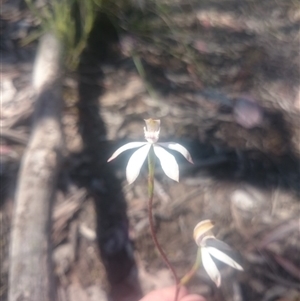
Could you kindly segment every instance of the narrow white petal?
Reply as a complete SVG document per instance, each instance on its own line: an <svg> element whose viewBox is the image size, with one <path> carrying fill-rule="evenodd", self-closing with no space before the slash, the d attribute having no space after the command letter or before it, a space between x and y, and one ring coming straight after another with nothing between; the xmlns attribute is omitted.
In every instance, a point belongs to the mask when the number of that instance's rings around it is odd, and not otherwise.
<svg viewBox="0 0 300 301"><path fill-rule="evenodd" d="M201 249L202 263L204 268L209 276L216 285L218 288L221 284L221 276L219 271L216 265L212 259L208 250L204 247L202 248Z"/></svg>
<svg viewBox="0 0 300 301"><path fill-rule="evenodd" d="M159 158L162 168L166 175L175 181L179 182L179 170L178 165L176 161L174 156L168 152L163 148L157 145L154 145L154 149L155 155Z"/></svg>
<svg viewBox="0 0 300 301"><path fill-rule="evenodd" d="M138 176L140 172L140 170L148 154L151 144L146 144L133 153L133 154L130 158L128 164L126 168L126 177L129 184L133 183L136 179Z"/></svg>
<svg viewBox="0 0 300 301"><path fill-rule="evenodd" d="M221 261L234 268L238 270L243 270L243 269L239 264L226 254L219 250L215 248L211 247L206 247L206 248L211 255L220 261Z"/></svg>
<svg viewBox="0 0 300 301"><path fill-rule="evenodd" d="M193 161L189 152L185 147L177 143L171 142L168 142L164 143L160 143L158 144L164 147L168 148L172 150L174 150L182 154L189 162L193 164Z"/></svg>
<svg viewBox="0 0 300 301"><path fill-rule="evenodd" d="M106 161L109 162L114 159L123 152L130 149L140 147L146 144L146 142L130 142L132 143L128 143L124 145L115 151L111 157Z"/></svg>

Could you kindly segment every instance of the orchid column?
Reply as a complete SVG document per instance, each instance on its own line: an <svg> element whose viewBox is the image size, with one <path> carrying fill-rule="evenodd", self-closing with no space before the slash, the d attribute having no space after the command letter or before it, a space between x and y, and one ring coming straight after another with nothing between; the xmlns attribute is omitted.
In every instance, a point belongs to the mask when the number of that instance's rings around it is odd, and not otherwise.
<svg viewBox="0 0 300 301"><path fill-rule="evenodd" d="M158 143L160 128L160 120L147 119L144 129L145 138L148 142L133 142L126 144L118 149L113 154L108 160L108 162L114 159L124 151L134 148L139 148L133 154L129 160L126 170L126 175L128 183L131 184L135 181L139 174L142 166L148 156L148 166L149 170L148 177L148 194L149 198L148 205L148 212L151 235L158 250L164 261L171 271L176 281L177 289L175 297L175 301L177 300L179 285L179 280L174 269L160 245L157 239L154 226L153 219L152 208L154 188L154 176L156 156L159 160L162 168L166 175L175 181L179 182L179 168L174 156L168 152L165 148L174 150L180 153L191 163L193 163L192 159L186 148L179 144L174 142Z"/></svg>

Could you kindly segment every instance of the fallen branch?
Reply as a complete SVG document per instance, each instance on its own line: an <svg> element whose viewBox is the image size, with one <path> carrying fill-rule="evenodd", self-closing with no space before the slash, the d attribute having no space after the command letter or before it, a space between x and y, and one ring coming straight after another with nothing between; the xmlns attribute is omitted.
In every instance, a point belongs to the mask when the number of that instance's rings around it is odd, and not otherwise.
<svg viewBox="0 0 300 301"><path fill-rule="evenodd" d="M16 193L15 208L12 227L10 250L9 289L9 301L54 301L53 277L52 273L50 247L50 233L51 205L56 185L57 176L60 168L62 144L61 111L62 99L61 101L60 59L61 55L60 44L52 34L46 34L41 40L34 68L33 83L36 99L34 121L30 139L22 160Z"/></svg>

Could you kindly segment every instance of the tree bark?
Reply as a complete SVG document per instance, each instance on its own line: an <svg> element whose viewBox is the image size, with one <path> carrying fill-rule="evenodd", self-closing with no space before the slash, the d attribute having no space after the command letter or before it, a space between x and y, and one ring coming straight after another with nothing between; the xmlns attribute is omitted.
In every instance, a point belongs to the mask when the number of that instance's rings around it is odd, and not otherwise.
<svg viewBox="0 0 300 301"><path fill-rule="evenodd" d="M51 207L61 160L62 143L61 110L62 103L61 94L61 47L57 39L51 34L47 34L41 39L34 68L33 79L33 86L36 98L34 120L30 139L21 163L17 188L16 192L14 213L11 236L10 251L9 286L9 301L51 301L55 299L53 283L53 278L51 261L50 242Z"/></svg>

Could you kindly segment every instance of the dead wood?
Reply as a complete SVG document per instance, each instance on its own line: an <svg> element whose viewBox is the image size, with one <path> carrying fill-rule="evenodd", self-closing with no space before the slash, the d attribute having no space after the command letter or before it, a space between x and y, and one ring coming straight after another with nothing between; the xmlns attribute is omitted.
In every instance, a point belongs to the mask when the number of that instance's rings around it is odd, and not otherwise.
<svg viewBox="0 0 300 301"><path fill-rule="evenodd" d="M61 103L60 59L61 53L60 44L52 34L47 34L41 39L34 68L33 79L33 86L36 99L34 120L31 137L21 163L15 201L15 209L12 227L10 249L9 290L9 301L50 301L54 300L53 280L50 250L50 232L51 208L56 182L61 160L62 140L61 115Z"/></svg>
<svg viewBox="0 0 300 301"><path fill-rule="evenodd" d="M79 189L74 192L68 199L64 201L54 208L52 216L53 223L52 230L52 242L54 247L58 245L62 240L66 238L67 234L63 232L66 230L66 229L69 222L73 216L77 213L81 206L85 198L87 193L84 189Z"/></svg>
<svg viewBox="0 0 300 301"><path fill-rule="evenodd" d="M9 129L2 128L1 131L1 133L2 137L7 138L5 139L11 140L15 142L17 142L21 144L25 144L26 145L28 141L27 135L25 134L20 133L16 131Z"/></svg>

